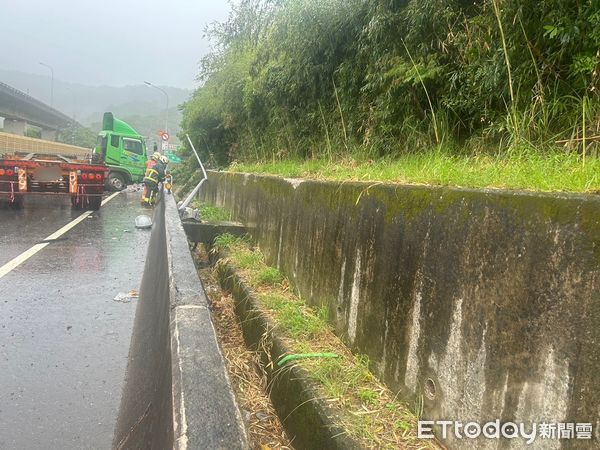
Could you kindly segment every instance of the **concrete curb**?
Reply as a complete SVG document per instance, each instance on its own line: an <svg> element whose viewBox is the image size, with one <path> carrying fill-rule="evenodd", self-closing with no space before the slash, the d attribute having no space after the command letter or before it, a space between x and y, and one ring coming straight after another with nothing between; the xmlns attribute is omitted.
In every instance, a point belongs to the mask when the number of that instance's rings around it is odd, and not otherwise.
<svg viewBox="0 0 600 450"><path fill-rule="evenodd" d="M172 393L173 403L174 449L244 449L249 447L242 418L229 381L208 308L208 301L189 251L188 244L173 196L166 196L166 232L169 267L171 351L173 389Z"/></svg>
<svg viewBox="0 0 600 450"><path fill-rule="evenodd" d="M150 240L135 318L128 360L127 372L113 442L113 449L245 449L249 448L242 418L234 398L208 309L208 302L194 265L173 197L165 195L165 200L158 203L154 212L154 223Z"/></svg>
<svg viewBox="0 0 600 450"><path fill-rule="evenodd" d="M357 442L345 434L345 430L333 421L337 410L318 397L315 383L309 379L307 372L299 366L290 364L281 369L275 369L275 363L282 355L291 353L282 340L277 335L277 330L269 318L262 314L258 301L230 265L221 260L216 264L220 285L233 296L236 314L241 323L245 341L250 348L259 351L263 367L267 373L270 397L288 435L293 441L294 449L318 449L345 450L362 448Z"/></svg>

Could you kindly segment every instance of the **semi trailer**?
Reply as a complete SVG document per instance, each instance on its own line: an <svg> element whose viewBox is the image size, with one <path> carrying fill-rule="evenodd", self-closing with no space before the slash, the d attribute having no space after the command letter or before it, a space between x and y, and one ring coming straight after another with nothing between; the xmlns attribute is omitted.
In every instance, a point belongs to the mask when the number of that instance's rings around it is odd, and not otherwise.
<svg viewBox="0 0 600 450"><path fill-rule="evenodd" d="M72 207L76 209L89 209L96 210L100 208L104 191L104 183L109 172L108 168L100 162L92 162L91 151L83 148L0 132L0 201L7 202L12 208L22 209L26 195L30 194L70 196Z"/></svg>

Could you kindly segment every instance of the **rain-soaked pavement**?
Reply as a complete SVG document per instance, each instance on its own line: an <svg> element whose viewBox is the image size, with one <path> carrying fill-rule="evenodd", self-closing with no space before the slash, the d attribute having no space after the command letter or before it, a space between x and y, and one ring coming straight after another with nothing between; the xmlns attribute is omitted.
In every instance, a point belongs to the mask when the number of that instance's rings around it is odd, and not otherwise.
<svg viewBox="0 0 600 450"><path fill-rule="evenodd" d="M134 228L134 218L144 212L139 205L139 193L121 193L88 218L0 279L0 449L110 449L125 373L128 351L137 299L126 302L114 301L116 295L139 288L150 232ZM72 211L69 200L58 197L29 197L23 211L14 211L0 205L0 267L79 216L82 211Z"/></svg>

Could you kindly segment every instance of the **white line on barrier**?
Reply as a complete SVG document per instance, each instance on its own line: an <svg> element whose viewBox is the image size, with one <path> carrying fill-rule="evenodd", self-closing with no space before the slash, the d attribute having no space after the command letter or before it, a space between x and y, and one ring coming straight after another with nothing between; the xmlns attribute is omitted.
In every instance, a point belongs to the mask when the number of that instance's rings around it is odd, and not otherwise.
<svg viewBox="0 0 600 450"><path fill-rule="evenodd" d="M179 310L198 309L207 309L207 307L202 305L182 305L175 308Z"/></svg>
<svg viewBox="0 0 600 450"><path fill-rule="evenodd" d="M44 248L51 242L45 242L43 243L36 244L4 265L0 267L0 279ZM70 230L95 211L86 211L72 221L44 239L44 241L52 241L58 238ZM101 202L102 207L121 192L115 192Z"/></svg>

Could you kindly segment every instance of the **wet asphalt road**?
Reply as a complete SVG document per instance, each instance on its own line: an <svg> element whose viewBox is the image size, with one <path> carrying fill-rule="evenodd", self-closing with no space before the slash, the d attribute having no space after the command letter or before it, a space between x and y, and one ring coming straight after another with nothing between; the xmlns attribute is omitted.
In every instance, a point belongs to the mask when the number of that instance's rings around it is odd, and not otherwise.
<svg viewBox="0 0 600 450"><path fill-rule="evenodd" d="M150 231L134 228L134 218L139 214L149 214L139 206L139 192L120 194L84 221L0 279L0 449L110 449L124 379L134 315L137 299L126 303L114 301L116 294L139 288ZM72 211L68 198L28 197L24 211L13 211L0 205L0 267L80 215L82 211Z"/></svg>

